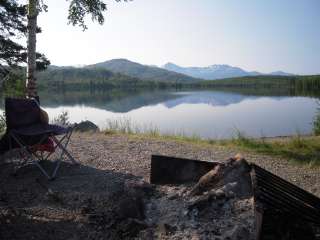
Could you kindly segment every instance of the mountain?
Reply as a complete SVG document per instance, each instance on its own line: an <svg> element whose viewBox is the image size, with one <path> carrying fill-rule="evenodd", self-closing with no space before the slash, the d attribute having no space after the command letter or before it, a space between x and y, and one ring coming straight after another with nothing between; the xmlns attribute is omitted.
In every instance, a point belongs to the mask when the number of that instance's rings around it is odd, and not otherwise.
<svg viewBox="0 0 320 240"><path fill-rule="evenodd" d="M172 63L168 63L163 66L164 69L191 76L195 78L200 78L208 80L213 80L218 79L238 77L248 76L269 75L273 75L288 76L293 74L286 73L281 71L275 72L269 74L265 74L258 72L253 71L253 72L246 71L238 67L235 67L224 64L222 65L213 65L206 67L182 67Z"/></svg>
<svg viewBox="0 0 320 240"><path fill-rule="evenodd" d="M172 63L168 63L162 68L156 67L156 66L144 65L124 59L115 59L98 63L92 65L72 67L73 66L50 66L46 71L40 72L36 75L42 85L61 86L64 84L69 84L69 88L71 87L80 88L79 83L84 87L96 85L94 87L98 88L103 86L107 87L132 86L136 87L141 86L160 86L165 84L186 83L193 83L210 79L214 80L217 79L248 76L266 76L258 72L248 72L240 68L227 65L214 65L206 67L181 67ZM268 74L271 76L287 76L290 74L279 71Z"/></svg>
<svg viewBox="0 0 320 240"><path fill-rule="evenodd" d="M98 63L91 65L85 67L88 68L105 69L117 73L119 73L138 78L143 80L147 80L161 82L176 82L174 81L183 82L195 82L199 79L179 73L154 66L144 65L124 59L114 59L107 61Z"/></svg>
<svg viewBox="0 0 320 240"><path fill-rule="evenodd" d="M242 69L237 67L233 67L228 65L222 64L224 65L213 65L206 67L182 67L172 63L168 63L163 66L164 70L165 69L179 73L185 74L196 78L200 78L209 80L227 78L235 77L259 75L259 73L254 72L252 73L245 71Z"/></svg>

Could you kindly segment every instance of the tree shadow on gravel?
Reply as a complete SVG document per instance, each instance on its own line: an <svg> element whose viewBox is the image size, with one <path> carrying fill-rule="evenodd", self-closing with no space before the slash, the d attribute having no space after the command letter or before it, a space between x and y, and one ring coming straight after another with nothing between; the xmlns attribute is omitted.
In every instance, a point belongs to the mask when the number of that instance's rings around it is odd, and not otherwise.
<svg viewBox="0 0 320 240"><path fill-rule="evenodd" d="M144 223L144 207L149 198L153 194L154 188L149 184L143 181L141 177L130 174L107 170L103 170L83 165L76 166L62 161L57 178L53 181L49 181L44 178L36 166L28 165L19 169L16 176L11 175L14 164L8 163L0 165L0 239L119 239L131 239L147 226ZM52 162L48 161L43 164L46 169L54 168Z"/></svg>

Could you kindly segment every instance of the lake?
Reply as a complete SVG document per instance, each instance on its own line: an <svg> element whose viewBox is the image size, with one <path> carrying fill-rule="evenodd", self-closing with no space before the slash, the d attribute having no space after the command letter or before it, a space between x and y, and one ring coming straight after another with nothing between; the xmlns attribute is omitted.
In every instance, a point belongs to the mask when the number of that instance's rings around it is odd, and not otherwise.
<svg viewBox="0 0 320 240"><path fill-rule="evenodd" d="M107 121L117 121L128 122L142 130L158 129L161 133L170 134L184 134L190 136L195 135L205 138L212 138L223 139L232 138L239 131L250 137L265 137L284 136L298 134L310 134L312 130L312 121L316 113L319 102L318 98L298 96L260 96L252 94L248 95L243 93L220 91L183 91L163 90L165 91L127 92L118 91L93 93L87 92L65 92L60 94L52 93L40 93L42 105L52 119L63 111L68 111L70 122L79 122L83 120L89 120L95 123L102 129L107 126Z"/></svg>

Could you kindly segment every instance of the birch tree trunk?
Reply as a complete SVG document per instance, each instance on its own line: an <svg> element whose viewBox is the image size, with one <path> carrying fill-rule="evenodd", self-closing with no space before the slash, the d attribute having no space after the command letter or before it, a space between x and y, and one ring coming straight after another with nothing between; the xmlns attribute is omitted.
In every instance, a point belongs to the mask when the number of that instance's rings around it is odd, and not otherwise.
<svg viewBox="0 0 320 240"><path fill-rule="evenodd" d="M29 0L28 9L28 30L27 51L27 66L26 87L26 93L27 97L36 97L37 95L37 90L35 74L36 68L36 39L37 19L38 11L37 6L38 0Z"/></svg>

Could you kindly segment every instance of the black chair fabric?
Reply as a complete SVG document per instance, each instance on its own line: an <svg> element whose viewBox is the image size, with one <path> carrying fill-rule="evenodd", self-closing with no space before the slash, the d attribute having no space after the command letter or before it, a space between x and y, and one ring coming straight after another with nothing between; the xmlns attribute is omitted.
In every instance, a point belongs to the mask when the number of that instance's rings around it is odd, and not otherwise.
<svg viewBox="0 0 320 240"><path fill-rule="evenodd" d="M24 127L41 123L40 112L40 108L37 102L33 99L24 99L6 98L5 101L5 111L6 117L7 131L10 131L11 129L15 129Z"/></svg>
<svg viewBox="0 0 320 240"><path fill-rule="evenodd" d="M40 123L41 124L29 125L31 126L22 127L15 129L12 130L12 132L17 134L19 135L30 136L46 134L50 133L56 135L67 133L68 129L57 125Z"/></svg>

